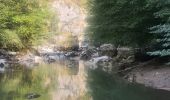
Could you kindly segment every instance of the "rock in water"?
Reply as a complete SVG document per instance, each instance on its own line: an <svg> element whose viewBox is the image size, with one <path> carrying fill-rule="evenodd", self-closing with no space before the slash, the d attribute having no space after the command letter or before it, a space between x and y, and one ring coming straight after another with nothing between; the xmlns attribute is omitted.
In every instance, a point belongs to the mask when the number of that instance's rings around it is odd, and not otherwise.
<svg viewBox="0 0 170 100"><path fill-rule="evenodd" d="M102 70L107 72L111 72L113 68L112 64L112 60L114 60L110 57L106 56L101 56L103 57L99 57L93 58L89 61L92 62L92 67L93 69L97 68L101 68Z"/></svg>
<svg viewBox="0 0 170 100"><path fill-rule="evenodd" d="M0 72L4 72L5 70L5 68L6 64L5 66L6 60L4 59L0 59Z"/></svg>
<svg viewBox="0 0 170 100"><path fill-rule="evenodd" d="M113 59L107 56L101 56L103 57L98 57L91 59L91 63L92 62L95 64L104 63L105 62L109 62Z"/></svg>
<svg viewBox="0 0 170 100"><path fill-rule="evenodd" d="M0 63L0 68L4 68L5 65L2 63Z"/></svg>
<svg viewBox="0 0 170 100"><path fill-rule="evenodd" d="M72 51L73 52L68 52L64 55L67 57L74 57L78 56L78 52Z"/></svg>
<svg viewBox="0 0 170 100"><path fill-rule="evenodd" d="M36 93L29 93L25 95L25 98L28 99L33 99L38 98L42 95L40 95Z"/></svg>

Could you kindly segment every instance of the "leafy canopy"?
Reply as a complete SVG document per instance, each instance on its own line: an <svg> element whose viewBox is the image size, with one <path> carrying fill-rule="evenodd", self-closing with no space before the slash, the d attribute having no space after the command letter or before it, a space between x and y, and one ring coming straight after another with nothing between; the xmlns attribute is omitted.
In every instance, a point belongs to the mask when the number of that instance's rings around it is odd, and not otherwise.
<svg viewBox="0 0 170 100"><path fill-rule="evenodd" d="M166 0L91 0L89 1L90 9L90 16L88 20L89 24L88 31L89 35L93 41L94 44L99 43L109 43L107 42L113 43L116 45L125 45L130 46L141 47L148 46L151 42L155 35L151 34L150 35L150 30L149 28L160 24L164 22L164 20L162 20L162 17L156 17L156 16L161 9L164 8L168 7L168 5L162 2L168 1Z"/></svg>

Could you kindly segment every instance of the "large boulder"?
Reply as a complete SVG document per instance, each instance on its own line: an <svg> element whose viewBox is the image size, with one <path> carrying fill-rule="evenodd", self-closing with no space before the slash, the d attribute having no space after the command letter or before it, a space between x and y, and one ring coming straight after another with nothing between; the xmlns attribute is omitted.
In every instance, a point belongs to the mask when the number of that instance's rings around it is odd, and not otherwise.
<svg viewBox="0 0 170 100"><path fill-rule="evenodd" d="M93 54L94 54L98 51L95 50L95 48L91 48L83 51L82 52L80 55L80 59L83 60L90 60L92 58Z"/></svg>
<svg viewBox="0 0 170 100"><path fill-rule="evenodd" d="M103 56L99 57L93 58L89 61L93 64L92 65L93 69L97 68L101 68L103 70L107 72L111 72L113 68L112 63L112 58L107 56Z"/></svg>
<svg viewBox="0 0 170 100"><path fill-rule="evenodd" d="M118 53L118 54L116 58L117 58L117 63L118 61L117 65L117 67L119 70L123 70L131 66L135 60L134 49L133 48L123 47L119 47L118 49L117 47Z"/></svg>
<svg viewBox="0 0 170 100"><path fill-rule="evenodd" d="M114 45L110 44L104 44L102 45L101 45L99 49L101 57L102 56L106 56L113 57L117 55L117 49Z"/></svg>

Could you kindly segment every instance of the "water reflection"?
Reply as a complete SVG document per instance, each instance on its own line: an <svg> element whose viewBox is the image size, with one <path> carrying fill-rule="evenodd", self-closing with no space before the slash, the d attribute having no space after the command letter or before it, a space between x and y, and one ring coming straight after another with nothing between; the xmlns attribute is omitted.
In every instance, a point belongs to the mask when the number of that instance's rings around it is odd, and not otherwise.
<svg viewBox="0 0 170 100"><path fill-rule="evenodd" d="M61 60L55 63L51 64L47 64L36 66L32 69L29 69L25 67L16 65L17 66L12 66L13 70L10 70L5 73L0 75L0 100L25 100L31 98L35 98L35 100L170 100L170 92L148 88L145 87L141 85L134 84L130 84L124 81L116 76L111 75L101 70L101 67L94 70L90 70L88 65L86 67L83 61L65 60L61 61Z"/></svg>
<svg viewBox="0 0 170 100"><path fill-rule="evenodd" d="M81 62L77 63L79 65L73 65L76 67L66 66L65 67L66 69L70 69L68 70L63 70L67 72L59 71L58 74L58 88L53 94L53 100L91 100L89 99L84 99L86 98L85 96L87 92L86 81L86 77L87 75L83 62L79 61ZM76 75L74 70L78 70L77 73ZM71 71L71 75L70 73ZM80 67L77 67L78 66Z"/></svg>
<svg viewBox="0 0 170 100"><path fill-rule="evenodd" d="M58 81L52 81L47 83L47 81L51 80L55 80L56 76L55 69L49 69L45 66L40 67L42 68L37 67L33 70L29 69L25 69L25 68L21 66L17 66L20 68L17 70L9 71L2 75L1 74L0 87L0 100L23 100L27 98L28 97L25 97L26 94L30 94L33 93L39 95L40 93L41 98L37 99L38 100L46 100L50 99L49 91L54 87L56 86L56 82Z"/></svg>
<svg viewBox="0 0 170 100"><path fill-rule="evenodd" d="M86 79L87 74L85 68L84 70L84 66L83 62L79 61L67 60L63 60L65 61L57 61L56 63L52 64L47 64L36 66L32 69L29 69L23 66L13 66L14 69L5 73L0 75L0 100L22 100L29 99L32 95L36 97L35 95L38 95L36 99L37 100L90 100L90 96L87 96Z"/></svg>
<svg viewBox="0 0 170 100"><path fill-rule="evenodd" d="M145 87L143 85L135 84L131 84L115 76L109 74L103 71L99 68L98 69L89 71L88 82L92 91L91 90L91 94L93 98L93 100L170 100L170 92L162 90L158 90Z"/></svg>

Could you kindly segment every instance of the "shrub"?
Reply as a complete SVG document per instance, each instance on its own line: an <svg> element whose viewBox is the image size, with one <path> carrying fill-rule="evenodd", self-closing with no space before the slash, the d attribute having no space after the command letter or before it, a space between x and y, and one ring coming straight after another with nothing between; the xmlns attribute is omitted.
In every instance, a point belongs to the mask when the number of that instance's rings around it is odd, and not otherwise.
<svg viewBox="0 0 170 100"><path fill-rule="evenodd" d="M47 3L46 5L47 0L4 0L0 0L0 10L1 8L0 15L0 29L1 27L0 34L0 39L3 41L0 41L1 46L0 48L5 48L11 50L19 50L23 48L28 48L33 45L44 35L48 31L46 27L47 27L48 17L49 13Z"/></svg>

